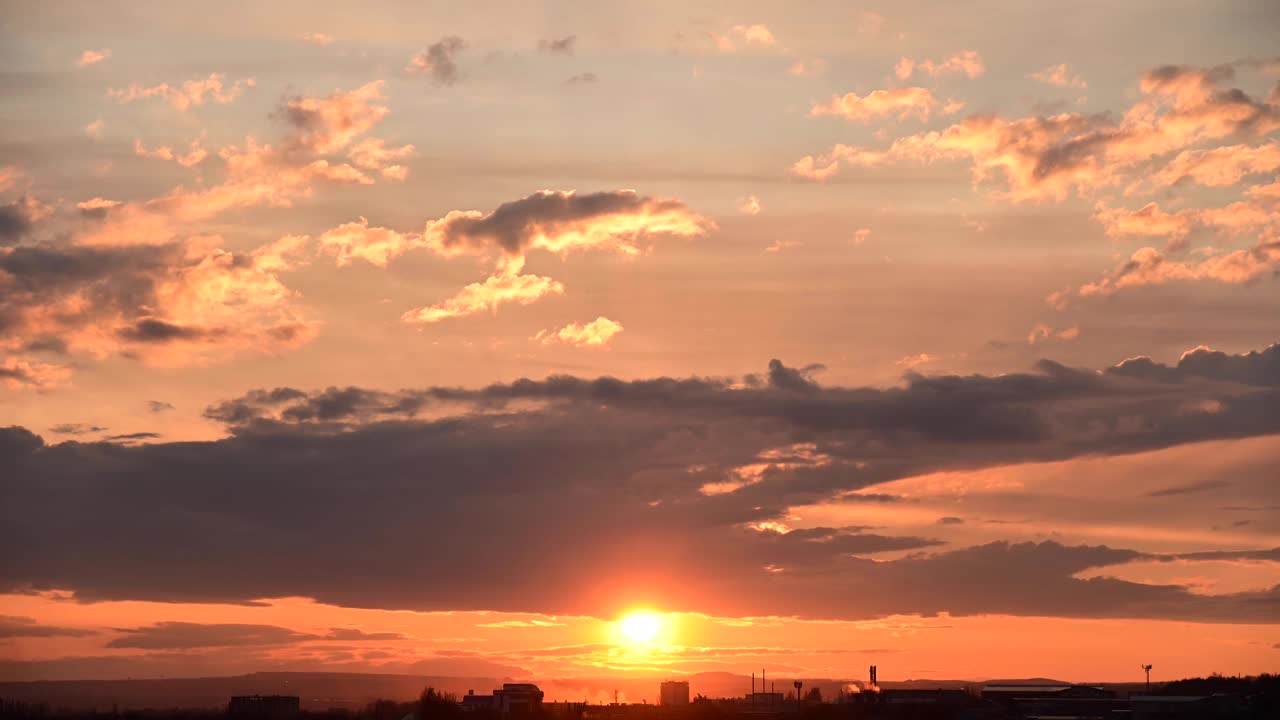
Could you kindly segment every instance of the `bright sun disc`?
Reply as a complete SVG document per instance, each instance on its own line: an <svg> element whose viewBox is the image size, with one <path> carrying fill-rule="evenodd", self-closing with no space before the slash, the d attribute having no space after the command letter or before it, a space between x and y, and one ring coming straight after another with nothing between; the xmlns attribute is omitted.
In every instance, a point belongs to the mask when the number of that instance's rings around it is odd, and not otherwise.
<svg viewBox="0 0 1280 720"><path fill-rule="evenodd" d="M622 631L626 638L636 643L646 643L652 641L657 635L660 625L660 620L657 615L646 613L634 613L625 617L622 621Z"/></svg>

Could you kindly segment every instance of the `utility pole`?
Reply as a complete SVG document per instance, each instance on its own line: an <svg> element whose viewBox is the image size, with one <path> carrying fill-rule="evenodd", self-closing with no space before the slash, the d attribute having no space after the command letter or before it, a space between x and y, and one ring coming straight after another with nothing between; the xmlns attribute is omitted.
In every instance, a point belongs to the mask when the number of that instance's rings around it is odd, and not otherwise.
<svg viewBox="0 0 1280 720"><path fill-rule="evenodd" d="M1149 695L1151 689L1150 684L1150 672L1153 666L1150 664L1144 664L1140 666L1144 671L1146 675L1146 691Z"/></svg>
<svg viewBox="0 0 1280 720"><path fill-rule="evenodd" d="M797 680L793 682L796 693L797 707L798 712L801 708L802 699L801 696L801 691L803 684L802 680Z"/></svg>

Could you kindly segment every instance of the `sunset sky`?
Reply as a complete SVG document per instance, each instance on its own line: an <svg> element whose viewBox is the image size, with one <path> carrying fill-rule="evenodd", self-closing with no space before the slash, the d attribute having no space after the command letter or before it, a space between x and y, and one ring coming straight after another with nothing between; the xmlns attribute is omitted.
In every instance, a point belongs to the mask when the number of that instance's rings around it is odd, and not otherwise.
<svg viewBox="0 0 1280 720"><path fill-rule="evenodd" d="M872 662L883 680L1040 676L1082 681L1135 681L1149 662L1155 679L1280 668L1280 18L1274 1L970 2L460 2L212 2L0 3L0 680L202 676L285 669L541 678L672 676L705 671L861 679ZM657 632L626 633L621 619L638 613Z"/></svg>

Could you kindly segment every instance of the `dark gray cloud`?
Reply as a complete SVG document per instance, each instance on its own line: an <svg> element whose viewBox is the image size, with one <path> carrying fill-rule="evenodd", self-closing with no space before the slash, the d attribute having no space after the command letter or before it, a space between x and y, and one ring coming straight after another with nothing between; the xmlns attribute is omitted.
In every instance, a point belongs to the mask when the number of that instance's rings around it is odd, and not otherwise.
<svg viewBox="0 0 1280 720"><path fill-rule="evenodd" d="M150 626L128 629L115 629L124 634L107 643L108 648L131 648L155 650L182 650L200 648L282 645L309 640L319 640L324 636L300 633L278 626L250 624L204 624L184 622L160 622Z"/></svg>
<svg viewBox="0 0 1280 720"><path fill-rule="evenodd" d="M1148 379L1168 383L1176 383L1199 379L1210 379L1262 387L1280 387L1280 344L1274 344L1263 350L1235 355L1200 347L1183 354L1175 367L1158 363L1146 357L1138 357L1127 360L1107 370L1109 374Z"/></svg>
<svg viewBox="0 0 1280 720"><path fill-rule="evenodd" d="M953 525L964 524L964 519L959 517L951 516L942 516L936 522L940 525Z"/></svg>
<svg viewBox="0 0 1280 720"><path fill-rule="evenodd" d="M416 74L424 74L430 76L435 84L448 86L455 84L459 78L459 70L455 59L457 54L466 48L466 43L462 38L455 36L446 36L418 54L411 61L406 71Z"/></svg>
<svg viewBox="0 0 1280 720"><path fill-rule="evenodd" d="M333 628L326 634L305 633L279 626L255 624L208 624L184 622L160 622L153 625L136 628L116 628L116 632L124 634L106 644L112 648L133 648L153 650L182 650L229 647L270 646L319 641L386 641L407 639L405 634L391 632L368 633L356 628Z"/></svg>
<svg viewBox="0 0 1280 720"><path fill-rule="evenodd" d="M145 402L150 412L159 413L174 410L175 406L173 404L163 401L149 400Z"/></svg>
<svg viewBox="0 0 1280 720"><path fill-rule="evenodd" d="M49 427L49 432L61 435L79 435L95 433L106 431L107 428L99 426L80 423L65 423Z"/></svg>
<svg viewBox="0 0 1280 720"><path fill-rule="evenodd" d="M81 637L98 634L97 632L89 629L59 627L39 624L35 619L23 616L0 615L0 639L17 638Z"/></svg>
<svg viewBox="0 0 1280 720"><path fill-rule="evenodd" d="M103 440L112 442L129 441L160 438L161 434L154 432L145 432L138 432L110 435L104 437Z"/></svg>
<svg viewBox="0 0 1280 720"><path fill-rule="evenodd" d="M15 469L0 481L0 546L24 548L0 558L0 580L10 588L69 588L83 598L247 601L257 597L305 596L348 606L423 609L473 609L610 615L635 601L717 614L863 618L899 613L1012 614L1263 622L1275 617L1279 591L1203 597L1183 587L1075 577L1084 571L1148 557L1124 548L998 543L966 548L943 547L935 538L884 535L862 526L775 531L797 504L849 500L848 492L923 473L1143 451L1190 442L1280 433L1277 390L1248 373L1251 384L1193 375L1177 383L1041 363L1034 372L991 376L911 376L892 388L826 387L813 380L814 365L802 370L774 361L764 375L733 378L586 379L563 375L476 388L257 390L207 409L207 417L226 423L231 435L217 441L149 444L73 443L50 445L20 427L0 432L0 463ZM493 593L492 568L502 567L505 592ZM361 583L345 582L344 568L360 573ZM125 579L116 570L126 557L132 570Z"/></svg>
<svg viewBox="0 0 1280 720"><path fill-rule="evenodd" d="M0 205L0 246L13 245L28 231L32 224L24 210L16 201L5 205Z"/></svg>
<svg viewBox="0 0 1280 720"><path fill-rule="evenodd" d="M559 39L544 39L539 42L539 50L551 54L559 54L572 56L575 51L577 38L576 35L569 35Z"/></svg>
<svg viewBox="0 0 1280 720"><path fill-rule="evenodd" d="M357 628L334 628L324 637L329 640L350 641L375 641L402 640L409 637L401 633L389 632L366 632Z"/></svg>
<svg viewBox="0 0 1280 720"><path fill-rule="evenodd" d="M1200 560L1224 560L1228 561L1243 560L1280 562L1280 547L1264 550L1230 551L1207 551L1178 554L1164 557L1171 559Z"/></svg>

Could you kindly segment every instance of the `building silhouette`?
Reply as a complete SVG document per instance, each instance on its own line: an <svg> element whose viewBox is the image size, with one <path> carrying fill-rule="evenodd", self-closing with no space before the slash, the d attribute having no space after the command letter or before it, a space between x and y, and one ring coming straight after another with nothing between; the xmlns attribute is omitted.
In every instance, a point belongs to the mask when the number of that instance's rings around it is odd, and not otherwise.
<svg viewBox="0 0 1280 720"><path fill-rule="evenodd" d="M234 696L230 698L227 711L228 717L240 720L292 720L298 716L300 708L300 698L296 696L272 695L251 695L247 696Z"/></svg>
<svg viewBox="0 0 1280 720"><path fill-rule="evenodd" d="M688 705L690 702L690 692L689 683L685 681L668 680L660 683L660 704L663 706L677 706Z"/></svg>
<svg viewBox="0 0 1280 720"><path fill-rule="evenodd" d="M530 683L505 683L501 689L495 689L491 695L477 695L471 690L462 698L461 705L464 710L492 709L504 716L515 716L530 715L542 709L544 694L537 685Z"/></svg>

